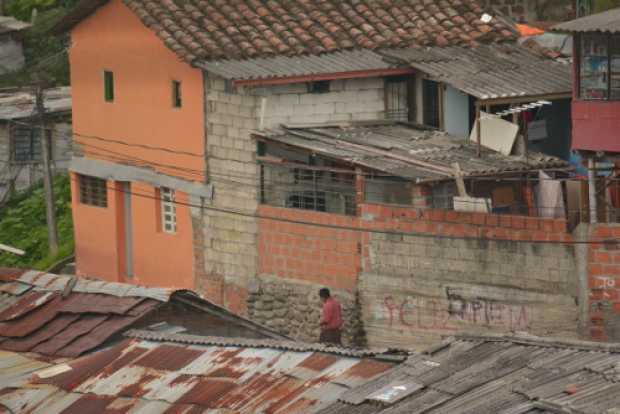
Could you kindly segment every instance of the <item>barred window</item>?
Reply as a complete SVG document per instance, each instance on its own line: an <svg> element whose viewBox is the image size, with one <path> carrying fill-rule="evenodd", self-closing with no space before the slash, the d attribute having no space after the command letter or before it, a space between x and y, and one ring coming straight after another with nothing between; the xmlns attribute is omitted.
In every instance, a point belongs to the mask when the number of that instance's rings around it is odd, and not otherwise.
<svg viewBox="0 0 620 414"><path fill-rule="evenodd" d="M162 216L161 220L163 232L172 234L176 233L177 229L176 211L175 198L175 191L172 189L163 187L160 189L161 207L161 212Z"/></svg>
<svg viewBox="0 0 620 414"><path fill-rule="evenodd" d="M12 151L13 161L18 162L37 162L42 160L42 152L40 136L41 136L41 128L20 127L11 128L12 146ZM48 147L51 151L51 135L50 131L46 131L46 138L48 141Z"/></svg>
<svg viewBox="0 0 620 414"><path fill-rule="evenodd" d="M84 175L79 175L80 203L88 205L107 208L107 191L106 180L100 178Z"/></svg>

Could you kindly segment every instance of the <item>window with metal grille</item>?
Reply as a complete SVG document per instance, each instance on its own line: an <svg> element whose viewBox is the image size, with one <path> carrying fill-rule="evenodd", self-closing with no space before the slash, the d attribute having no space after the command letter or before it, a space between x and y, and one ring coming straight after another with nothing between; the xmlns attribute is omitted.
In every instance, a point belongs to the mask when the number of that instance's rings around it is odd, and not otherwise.
<svg viewBox="0 0 620 414"><path fill-rule="evenodd" d="M12 150L13 161L18 162L38 162L42 160L42 152L40 136L41 136L41 128L19 127L11 128ZM48 142L48 147L51 153L51 132L46 130L46 138Z"/></svg>
<svg viewBox="0 0 620 414"><path fill-rule="evenodd" d="M398 121L414 121L415 117L415 105L414 78L411 76L394 76L385 78L385 98L386 118Z"/></svg>
<svg viewBox="0 0 620 414"><path fill-rule="evenodd" d="M175 196L175 191L172 189L163 187L160 188L161 208L161 212L162 216L161 221L162 225L161 227L163 232L172 234L176 233L177 229L176 211Z"/></svg>
<svg viewBox="0 0 620 414"><path fill-rule="evenodd" d="M106 180L96 177L84 175L78 175L80 203L93 206L102 207L107 207L107 184Z"/></svg>
<svg viewBox="0 0 620 414"><path fill-rule="evenodd" d="M308 93L318 94L322 93L326 93L330 92L330 82L329 80L326 80L322 81L318 81L308 82L307 85L307 89Z"/></svg>

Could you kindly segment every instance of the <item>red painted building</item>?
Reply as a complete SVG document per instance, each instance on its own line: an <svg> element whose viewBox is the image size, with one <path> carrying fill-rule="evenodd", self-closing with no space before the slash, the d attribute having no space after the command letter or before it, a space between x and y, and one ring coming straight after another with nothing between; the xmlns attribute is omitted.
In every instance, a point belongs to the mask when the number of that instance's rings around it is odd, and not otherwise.
<svg viewBox="0 0 620 414"><path fill-rule="evenodd" d="M556 30L574 34L574 66L572 115L573 129L572 146L573 150L620 153L620 7L608 11L577 19L557 26Z"/></svg>

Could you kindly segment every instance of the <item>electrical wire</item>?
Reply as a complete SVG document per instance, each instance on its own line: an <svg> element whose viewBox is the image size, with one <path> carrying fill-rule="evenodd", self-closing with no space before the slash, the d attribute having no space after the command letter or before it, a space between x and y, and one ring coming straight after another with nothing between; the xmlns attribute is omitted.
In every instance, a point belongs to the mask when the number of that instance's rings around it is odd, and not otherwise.
<svg viewBox="0 0 620 414"><path fill-rule="evenodd" d="M494 239L478 237L439 235L415 232L407 232L391 230L383 230L350 226L319 223L280 217L267 216L256 213L251 213L238 210L233 210L211 206L195 204L173 200L173 204L196 208L250 218L259 219L324 228L367 233L418 237L425 238L495 242L500 241L506 241L518 243L551 244L571 245L592 244L616 244L620 243L620 239L580 240L555 241L549 240L538 240L500 239ZM106 183L105 189L125 194L129 194L158 201L163 199L150 195L107 186ZM79 180L71 177L71 180L79 184Z"/></svg>

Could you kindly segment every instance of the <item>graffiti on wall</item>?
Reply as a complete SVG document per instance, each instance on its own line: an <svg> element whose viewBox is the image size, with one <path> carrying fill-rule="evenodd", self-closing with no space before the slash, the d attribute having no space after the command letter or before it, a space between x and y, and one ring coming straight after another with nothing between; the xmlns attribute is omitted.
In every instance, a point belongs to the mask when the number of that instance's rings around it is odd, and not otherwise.
<svg viewBox="0 0 620 414"><path fill-rule="evenodd" d="M456 294L452 294L448 291L446 299L439 299L410 296L398 299L391 296L384 297L383 310L388 318L390 327L407 329L432 330L453 330L461 328L464 324L488 327L495 327L505 330L526 330L529 325L530 312L526 306L521 304L510 304L488 299L466 299Z"/></svg>

